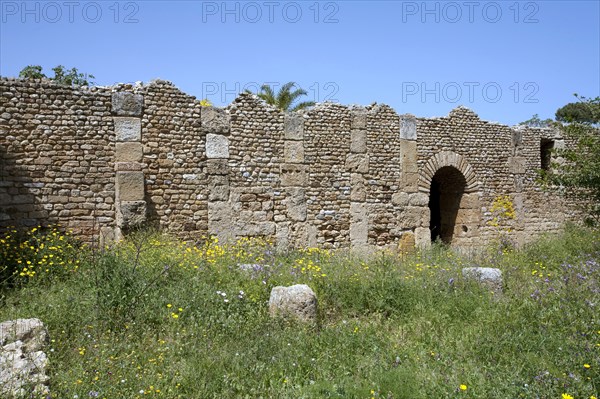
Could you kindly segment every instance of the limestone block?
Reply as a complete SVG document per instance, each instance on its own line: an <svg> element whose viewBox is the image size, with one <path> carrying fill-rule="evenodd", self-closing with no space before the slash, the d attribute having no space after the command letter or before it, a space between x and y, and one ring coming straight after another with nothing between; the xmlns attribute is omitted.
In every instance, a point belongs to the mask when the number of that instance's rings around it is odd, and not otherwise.
<svg viewBox="0 0 600 399"><path fill-rule="evenodd" d="M140 118L132 117L113 117L114 127L117 141L125 142L136 141L141 141L141 122Z"/></svg>
<svg viewBox="0 0 600 399"><path fill-rule="evenodd" d="M47 329L39 319L32 319L18 319L0 323L0 397L5 398L46 397L49 392L48 386L49 378L46 374L47 356L43 351L48 341Z"/></svg>
<svg viewBox="0 0 600 399"><path fill-rule="evenodd" d="M127 229L142 227L146 220L147 206L145 201L121 201L117 207L117 217L116 219L118 228Z"/></svg>
<svg viewBox="0 0 600 399"><path fill-rule="evenodd" d="M408 114L400 116L400 138L404 140L416 140L417 138L416 120L415 116Z"/></svg>
<svg viewBox="0 0 600 399"><path fill-rule="evenodd" d="M116 195L117 201L133 201L144 200L144 176L143 172L116 172Z"/></svg>
<svg viewBox="0 0 600 399"><path fill-rule="evenodd" d="M401 172L405 173L418 173L417 160L417 142L415 141L402 140L400 143Z"/></svg>
<svg viewBox="0 0 600 399"><path fill-rule="evenodd" d="M296 164L282 164L281 167L281 184L283 187L298 186L304 186L308 183L306 169L306 165Z"/></svg>
<svg viewBox="0 0 600 399"><path fill-rule="evenodd" d="M348 154L346 158L346 162L345 166L348 171L353 172L364 173L368 173L369 169L369 156L365 154Z"/></svg>
<svg viewBox="0 0 600 399"><path fill-rule="evenodd" d="M461 208L474 209L480 209L480 202L479 195L476 193L472 193L470 194L463 194L460 204Z"/></svg>
<svg viewBox="0 0 600 399"><path fill-rule="evenodd" d="M400 183L403 191L408 193L417 192L418 190L419 174L417 173L403 172L401 175L401 179Z"/></svg>
<svg viewBox="0 0 600 399"><path fill-rule="evenodd" d="M275 240L277 248L281 250L287 250L290 246L290 228L291 222L280 222L276 224Z"/></svg>
<svg viewBox="0 0 600 399"><path fill-rule="evenodd" d="M286 140L284 143L284 162L293 163L304 163L304 146L302 141L292 141Z"/></svg>
<svg viewBox="0 0 600 399"><path fill-rule="evenodd" d="M368 189L366 184L366 180L362 174L358 173L351 173L351 187L350 200L356 202L362 202L366 201L367 195L367 191Z"/></svg>
<svg viewBox="0 0 600 399"><path fill-rule="evenodd" d="M142 164L138 162L115 162L115 170L118 171L141 171L142 169Z"/></svg>
<svg viewBox="0 0 600 399"><path fill-rule="evenodd" d="M206 135L206 154L207 158L211 159L218 158L229 158L229 141L228 137L220 134L214 134L210 133Z"/></svg>
<svg viewBox="0 0 600 399"><path fill-rule="evenodd" d="M303 140L304 132L304 120L302 116L298 114L292 113L286 113L284 120L284 136L286 140Z"/></svg>
<svg viewBox="0 0 600 399"><path fill-rule="evenodd" d="M398 216L398 226L403 229L412 229L423 226L428 225L429 221L429 208L425 207L418 207L408 206L403 209L402 213Z"/></svg>
<svg viewBox="0 0 600 399"><path fill-rule="evenodd" d="M501 293L503 289L503 281L502 274L501 270L496 268L474 267L467 268L463 268L462 273L463 277L467 280L475 281L487 288L488 288L495 293Z"/></svg>
<svg viewBox="0 0 600 399"><path fill-rule="evenodd" d="M354 153L365 153L367 150L367 134L366 130L351 129L351 134L350 151Z"/></svg>
<svg viewBox="0 0 600 399"><path fill-rule="evenodd" d="M117 142L115 149L115 162L141 162L143 155L143 147L141 142Z"/></svg>
<svg viewBox="0 0 600 399"><path fill-rule="evenodd" d="M229 134L230 130L230 117L229 113L225 110L220 108L210 107L202 107L200 112L201 118L201 123L202 131L206 133L221 134Z"/></svg>
<svg viewBox="0 0 600 399"><path fill-rule="evenodd" d="M526 173L526 167L527 161L525 157L509 157L508 160L509 169L509 173L518 174L522 174Z"/></svg>
<svg viewBox="0 0 600 399"><path fill-rule="evenodd" d="M288 218L293 221L302 222L306 220L307 214L307 208L305 198L305 189L297 187L291 187L285 191L287 191L288 195L284 202L285 202L287 209Z"/></svg>
<svg viewBox="0 0 600 399"><path fill-rule="evenodd" d="M398 250L402 253L409 253L415 250L415 244L416 244L414 232L408 231L403 233L402 234L399 241Z"/></svg>
<svg viewBox="0 0 600 399"><path fill-rule="evenodd" d="M352 113L351 128L354 129L366 129L367 125L367 113L365 109L360 109L358 110L353 110Z"/></svg>
<svg viewBox="0 0 600 399"><path fill-rule="evenodd" d="M422 193L418 192L420 193L414 193L410 194L409 199L409 204L412 206L428 206L429 202L429 195Z"/></svg>
<svg viewBox="0 0 600 399"><path fill-rule="evenodd" d="M267 221L259 222L250 222L239 220L234 222L233 232L239 236L253 236L266 237L274 235L276 231L276 223Z"/></svg>
<svg viewBox="0 0 600 399"><path fill-rule="evenodd" d="M392 195L392 204L397 205L401 207L408 205L409 201L409 194L405 192L397 192L393 194Z"/></svg>
<svg viewBox="0 0 600 399"><path fill-rule="evenodd" d="M121 116L136 116L138 117L142 115L143 104L144 100L143 96L140 94L136 94L128 92L119 92L112 94L112 110L113 114Z"/></svg>
<svg viewBox="0 0 600 399"><path fill-rule="evenodd" d="M229 177L226 175L215 175L209 176L208 183L209 201L227 201L229 198L230 190Z"/></svg>
<svg viewBox="0 0 600 399"><path fill-rule="evenodd" d="M430 246L431 244L431 231L426 227L417 227L415 230L415 245L420 248L426 248Z"/></svg>
<svg viewBox="0 0 600 399"><path fill-rule="evenodd" d="M208 202L208 233L216 235L220 239L226 242L233 240L235 236L234 227L234 213L230 205L227 201L217 201L213 202Z"/></svg>
<svg viewBox="0 0 600 399"><path fill-rule="evenodd" d="M228 160L226 159L207 159L207 174L212 175L228 175L229 171Z"/></svg>
<svg viewBox="0 0 600 399"><path fill-rule="evenodd" d="M368 223L367 207L365 203L350 202L350 218L351 218L349 235L350 237L351 245L356 248L367 246L369 224Z"/></svg>
<svg viewBox="0 0 600 399"><path fill-rule="evenodd" d="M272 289L269 301L269 312L272 317L280 316L285 317L291 317L306 322L311 321L315 321L317 314L317 299L315 294L309 286L302 284L288 286L290 287L277 286Z"/></svg>

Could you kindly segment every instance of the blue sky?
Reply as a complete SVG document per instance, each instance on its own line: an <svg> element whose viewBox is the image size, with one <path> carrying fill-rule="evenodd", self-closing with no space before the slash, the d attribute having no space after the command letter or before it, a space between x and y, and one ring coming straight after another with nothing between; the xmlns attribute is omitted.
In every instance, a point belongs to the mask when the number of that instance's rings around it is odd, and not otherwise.
<svg viewBox="0 0 600 399"><path fill-rule="evenodd" d="M310 93L306 99L365 105L375 102L389 104L399 113L410 113L420 116L443 116L458 105L466 105L484 119L512 125L538 114L543 118L552 117L557 108L574 100L573 92L590 97L600 96L600 1L228 1L12 1L0 0L0 76L16 76L25 65L42 65L46 73L59 64L94 74L98 85L151 80L159 78L171 81L183 91L221 106L231 103L237 92L246 88L256 90L263 83L281 84L293 80Z"/></svg>

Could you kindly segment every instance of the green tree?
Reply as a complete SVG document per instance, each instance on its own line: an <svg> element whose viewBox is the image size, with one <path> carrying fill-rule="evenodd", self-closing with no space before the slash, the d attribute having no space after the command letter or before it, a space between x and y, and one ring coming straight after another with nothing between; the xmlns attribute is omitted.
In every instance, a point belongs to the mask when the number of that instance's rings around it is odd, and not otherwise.
<svg viewBox="0 0 600 399"><path fill-rule="evenodd" d="M555 115L557 121L566 122L600 123L600 111L599 113L600 104L596 103L593 101L585 101L585 98L581 98L576 94L574 95L582 100L582 101L567 104L557 110Z"/></svg>
<svg viewBox="0 0 600 399"><path fill-rule="evenodd" d="M22 69L19 74L19 77L25 79L36 79L47 78L59 84L71 86L76 85L80 86L85 85L92 85L95 83L90 80L96 77L93 75L79 72L77 68L72 68L68 71L64 66L59 65L52 69L54 76L49 78L42 72L42 67L38 65L29 65Z"/></svg>
<svg viewBox="0 0 600 399"><path fill-rule="evenodd" d="M519 123L519 125L529 126L530 127L547 127L551 125L554 121L551 119L543 119L545 120L540 119L538 114L534 114L531 118L525 121Z"/></svg>
<svg viewBox="0 0 600 399"><path fill-rule="evenodd" d="M579 200L585 205L588 216L585 221L592 225L600 226L600 131L599 127L600 115L600 97L588 98L576 95L580 105L575 108L581 110L586 109L585 113L573 114L566 118L568 122L556 123L562 132L564 137L568 144L565 148L554 150L560 161L554 162L551 169L544 176L547 182L563 187L565 194Z"/></svg>
<svg viewBox="0 0 600 399"><path fill-rule="evenodd" d="M283 111L297 111L315 105L315 102L311 101L297 102L301 96L307 95L306 91L300 88L295 88L296 84L295 82L288 82L282 86L280 90L276 93L270 85L262 85L260 91L256 93L258 97L264 100L269 104L275 106Z"/></svg>

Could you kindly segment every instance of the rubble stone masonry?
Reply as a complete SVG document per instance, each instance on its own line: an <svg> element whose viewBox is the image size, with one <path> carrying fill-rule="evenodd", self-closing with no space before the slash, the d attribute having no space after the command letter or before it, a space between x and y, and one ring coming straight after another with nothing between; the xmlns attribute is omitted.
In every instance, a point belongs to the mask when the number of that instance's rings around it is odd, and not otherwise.
<svg viewBox="0 0 600 399"><path fill-rule="evenodd" d="M229 240L244 236L259 236L273 239L282 247L317 246L327 248L407 248L428 244L436 238L460 247L479 246L505 233L519 244L543 232L553 231L577 216L577 210L554 193L542 190L535 181L546 147L565 145L556 130L510 126L480 120L471 110L459 106L446 117L422 118L400 114L385 104L362 107L323 103L303 112L283 113L250 94L242 94L226 108L202 107L198 100L165 81L154 81L146 85L121 84L110 87L65 87L49 82L1 78L0 87L0 227L59 224L89 242L111 241L145 225L161 228L185 239L198 240L211 234ZM516 218L493 223L492 203L502 195L508 195L516 210Z"/></svg>

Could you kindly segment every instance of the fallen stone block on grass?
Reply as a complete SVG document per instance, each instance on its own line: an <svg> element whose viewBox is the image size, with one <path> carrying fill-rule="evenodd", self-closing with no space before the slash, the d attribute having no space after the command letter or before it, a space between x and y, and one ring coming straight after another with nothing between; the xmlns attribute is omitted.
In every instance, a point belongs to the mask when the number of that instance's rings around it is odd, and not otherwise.
<svg viewBox="0 0 600 399"><path fill-rule="evenodd" d="M293 317L301 321L307 322L316 320L317 308L317 299L315 294L311 288L303 284L286 287L278 286L272 289L269 301L269 312L271 316Z"/></svg>
<svg viewBox="0 0 600 399"><path fill-rule="evenodd" d="M467 268L463 268L462 273L463 277L467 280L475 281L487 288L488 288L495 293L502 293L503 289L503 281L502 274L501 270L496 268L474 267Z"/></svg>
<svg viewBox="0 0 600 399"><path fill-rule="evenodd" d="M47 329L39 319L33 318L31 319L18 319L0 323L0 398L16 398L45 395L49 392L48 385L49 378L46 374L47 358L43 350L48 340Z"/></svg>

